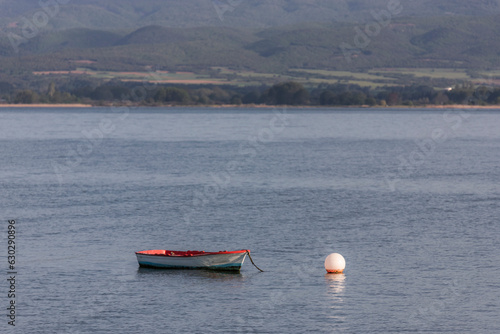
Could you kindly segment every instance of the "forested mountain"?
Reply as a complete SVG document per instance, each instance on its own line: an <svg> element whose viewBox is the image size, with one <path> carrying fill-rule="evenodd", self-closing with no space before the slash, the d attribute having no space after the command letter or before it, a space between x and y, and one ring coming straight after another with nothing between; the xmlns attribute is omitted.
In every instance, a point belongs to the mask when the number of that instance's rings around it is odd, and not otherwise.
<svg viewBox="0 0 500 334"><path fill-rule="evenodd" d="M395 19L380 29L379 34L368 37L365 33L360 33L366 26L358 24L337 23L305 24L260 29L217 27L191 28L172 28L154 25L143 27L133 31L111 31L82 28L41 32L19 44L17 52L7 37L0 38L0 53L4 70L8 68L19 68L22 61L22 70L40 71L47 70L67 70L76 68L75 60L92 60L88 67L97 70L143 70L147 66L165 70L194 70L219 66L265 72L279 73L294 68L345 70L363 70L386 67L417 67L486 69L499 67L500 42L496 34L500 29L500 16L476 17L451 17L444 17Z"/></svg>

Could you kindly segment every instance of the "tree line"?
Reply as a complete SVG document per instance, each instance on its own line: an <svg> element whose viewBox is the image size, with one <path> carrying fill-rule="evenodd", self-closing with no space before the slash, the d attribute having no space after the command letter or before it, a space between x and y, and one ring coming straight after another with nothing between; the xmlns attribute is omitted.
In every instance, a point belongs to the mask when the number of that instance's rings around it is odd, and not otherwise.
<svg viewBox="0 0 500 334"><path fill-rule="evenodd" d="M41 103L85 103L94 105L127 104L150 106L173 105L283 105L306 106L391 106L404 105L411 106L461 104L489 105L500 104L500 88L477 87L467 83L444 90L438 90L430 86L420 85L373 88L350 84L322 84L308 89L300 83L291 81L268 86L251 87L186 85L182 86L162 85L141 86L128 82L113 81L104 83L76 80L57 84L53 82L37 89L29 89L17 90L7 82L0 82L0 100L4 103L26 104Z"/></svg>

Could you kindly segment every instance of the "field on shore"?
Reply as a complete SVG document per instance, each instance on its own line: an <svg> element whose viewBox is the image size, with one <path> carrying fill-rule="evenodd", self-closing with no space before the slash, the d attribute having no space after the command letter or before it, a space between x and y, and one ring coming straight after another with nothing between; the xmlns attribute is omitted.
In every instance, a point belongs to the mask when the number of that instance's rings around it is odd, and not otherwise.
<svg viewBox="0 0 500 334"><path fill-rule="evenodd" d="M224 67L213 67L208 70L197 72L152 71L134 72L99 71L86 68L79 68L69 71L38 71L32 73L38 76L70 77L81 76L87 76L91 78L107 80L118 80L126 82L139 82L161 84L201 85L209 84L214 85L253 86L264 84L269 85L285 81L296 81L308 86L316 86L320 84L354 84L364 87L376 88L386 86L395 86L417 84L430 85L438 89L443 89L467 81L479 84L488 83L492 84L499 83L500 71L482 72L471 73L464 69L444 69L421 68L417 69L405 68L388 68L374 69L364 72L306 69L291 69L283 73L264 73L252 71L236 70Z"/></svg>

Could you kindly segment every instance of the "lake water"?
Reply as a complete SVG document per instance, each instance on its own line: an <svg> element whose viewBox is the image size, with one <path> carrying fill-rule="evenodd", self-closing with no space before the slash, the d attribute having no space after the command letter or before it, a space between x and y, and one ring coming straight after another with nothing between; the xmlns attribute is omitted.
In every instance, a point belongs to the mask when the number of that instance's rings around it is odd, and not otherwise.
<svg viewBox="0 0 500 334"><path fill-rule="evenodd" d="M0 109L1 255L1 333L385 333L389 332L462 333L500 333L500 111L446 110L201 109L138 109L116 108L74 109ZM261 273L246 260L240 274L197 271L139 269L134 251L160 249L208 251L250 249L255 263L266 272ZM15 298L8 298L8 221L15 218ZM323 264L327 254L340 252L348 262L343 275L326 275ZM7 323L10 301L15 300L15 327Z"/></svg>

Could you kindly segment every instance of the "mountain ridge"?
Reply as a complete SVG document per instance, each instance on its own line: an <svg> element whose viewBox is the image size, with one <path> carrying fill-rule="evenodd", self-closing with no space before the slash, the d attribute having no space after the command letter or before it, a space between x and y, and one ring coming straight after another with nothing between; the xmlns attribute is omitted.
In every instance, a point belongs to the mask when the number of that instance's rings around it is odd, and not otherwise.
<svg viewBox="0 0 500 334"><path fill-rule="evenodd" d="M8 64L12 56L25 60L25 68L40 70L69 69L75 63L69 63L67 59L94 59L93 68L97 70L141 70L147 65L162 69L196 68L220 66L262 71L278 72L291 68L329 69L338 70L360 70L381 67L402 67L499 68L500 44L495 35L500 29L500 15L481 17L416 18L394 19L376 35L368 37L365 44L348 51L352 59L348 59L343 45L356 46L356 41L363 25L340 23L309 23L260 29L220 27L188 28L176 28L151 25L134 30L117 32L84 28L50 31L44 31L19 46L19 52L15 53L5 35L0 41L4 64Z"/></svg>
<svg viewBox="0 0 500 334"><path fill-rule="evenodd" d="M403 10L400 16L411 17L440 16L486 16L500 13L500 3L494 0L478 0L473 2L464 0L419 1L403 0L256 0L249 1L235 0L144 0L139 3L129 0L109 0L105 2L96 0L81 0L77 2L69 0L43 0L39 1L25 0L10 1L0 0L0 28L4 30L23 24L27 20L48 29L82 28L111 30L122 29L132 30L149 25L159 25L167 27L187 27L220 26L252 28L262 28L310 22L338 22L361 23L373 20L373 12L383 10L389 6L400 5Z"/></svg>

